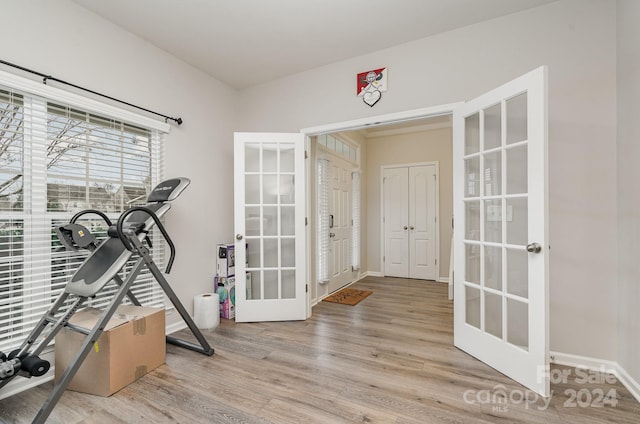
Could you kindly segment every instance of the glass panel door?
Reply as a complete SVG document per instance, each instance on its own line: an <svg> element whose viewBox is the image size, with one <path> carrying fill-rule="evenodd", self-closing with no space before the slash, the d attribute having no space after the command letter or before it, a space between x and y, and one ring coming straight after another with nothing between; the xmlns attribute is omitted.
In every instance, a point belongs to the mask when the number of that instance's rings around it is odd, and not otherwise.
<svg viewBox="0 0 640 424"><path fill-rule="evenodd" d="M236 251L236 321L242 322L251 321L298 320L306 318L304 205L304 134L255 133L235 133L235 215Z"/></svg>
<svg viewBox="0 0 640 424"><path fill-rule="evenodd" d="M546 195L546 68L540 68L456 109L454 113L454 184L455 215L465 218L456 226L454 247L456 272L455 287L455 314L454 339L457 346L535 391L546 396L550 388L542 370L548 365L547 251Z"/></svg>

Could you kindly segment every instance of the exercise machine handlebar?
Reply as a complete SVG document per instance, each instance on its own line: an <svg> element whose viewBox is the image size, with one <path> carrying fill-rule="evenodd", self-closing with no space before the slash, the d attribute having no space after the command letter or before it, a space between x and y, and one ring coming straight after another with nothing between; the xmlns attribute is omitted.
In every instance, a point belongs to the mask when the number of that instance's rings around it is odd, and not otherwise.
<svg viewBox="0 0 640 424"><path fill-rule="evenodd" d="M127 216L134 212L139 211L145 212L152 218L159 229L170 248L170 257L168 261L165 273L170 273L175 256L175 247L163 224L161 222L157 215L151 209L141 206L137 206L129 209L120 216L116 225L117 234L127 250L134 251L134 247L132 246L123 229L124 222Z"/></svg>
<svg viewBox="0 0 640 424"><path fill-rule="evenodd" d="M113 225L110 219L101 211L94 209L86 209L88 210L84 210L77 213L71 218L70 223L73 224L82 216L86 214L95 214L101 217L105 221L108 226L112 226Z"/></svg>

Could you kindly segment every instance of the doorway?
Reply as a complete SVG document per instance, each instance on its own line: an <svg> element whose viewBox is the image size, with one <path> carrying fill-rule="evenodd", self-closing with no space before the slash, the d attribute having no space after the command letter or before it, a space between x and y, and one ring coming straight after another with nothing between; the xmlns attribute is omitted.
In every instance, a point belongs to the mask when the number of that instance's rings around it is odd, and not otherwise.
<svg viewBox="0 0 640 424"><path fill-rule="evenodd" d="M442 113L434 116L428 116L340 131L329 131L320 135L320 137L332 136L350 140L358 147L357 155L361 174L361 234L358 240L361 246L360 272L353 275L352 283L366 276L380 277L385 274L382 264L384 253L384 229L382 225L382 171L383 167L438 164L440 192L440 218L436 224L441 236L431 248L430 257L434 259L434 251L439 251L440 257L437 264L440 269L435 271L432 265L429 276L413 274L418 278L430 279L444 283L448 282L448 271L452 230L451 226L453 202L452 139L452 125L450 113ZM328 294L325 284L313 284L310 288L310 304L315 304ZM312 137L311 142L309 168L313 171L317 155L314 151L315 142ZM314 203L317 197L312 191L318 187L311 176L310 197ZM309 230L311 238L316 235L316 223L310 221ZM311 252L309 258L312 269L317 259L315 252ZM310 216L315 219L316 204L312 204ZM311 248L317 247L317 243L311 242ZM313 269L311 275L315 277Z"/></svg>

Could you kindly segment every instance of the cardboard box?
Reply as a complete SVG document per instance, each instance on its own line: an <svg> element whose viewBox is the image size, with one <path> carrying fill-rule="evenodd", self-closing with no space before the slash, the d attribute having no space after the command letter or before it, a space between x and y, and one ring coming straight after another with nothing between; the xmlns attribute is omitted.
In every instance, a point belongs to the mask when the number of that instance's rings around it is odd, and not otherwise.
<svg viewBox="0 0 640 424"><path fill-rule="evenodd" d="M220 302L220 314L221 318L230 319L235 319L235 301L236 303L235 295L236 291L235 284L235 276L229 277L223 277L216 275L214 279L214 291L219 294ZM252 299L252 286L251 273L247 272L246 275L246 299L248 300Z"/></svg>
<svg viewBox="0 0 640 424"><path fill-rule="evenodd" d="M163 308L140 307L132 305L120 305L69 385L67 389L102 396L109 396L133 382L157 367L165 363L166 350L165 341L165 312ZM59 380L65 370L79 350L87 336L64 327L55 338L55 382ZM85 308L71 317L70 322L91 330L103 312L94 308Z"/></svg>
<svg viewBox="0 0 640 424"><path fill-rule="evenodd" d="M217 244L217 252L216 271L218 276L223 277L230 277L235 275L235 248L234 244Z"/></svg>
<svg viewBox="0 0 640 424"><path fill-rule="evenodd" d="M216 257L216 274L221 277L231 277L235 275L235 244L217 244L216 247L217 252ZM248 266L248 255L245 255L245 266ZM246 244L246 248L248 251L248 244Z"/></svg>
<svg viewBox="0 0 640 424"><path fill-rule="evenodd" d="M216 276L215 281L216 291L219 295L220 301L220 317L226 319L235 319L235 277L226 277Z"/></svg>

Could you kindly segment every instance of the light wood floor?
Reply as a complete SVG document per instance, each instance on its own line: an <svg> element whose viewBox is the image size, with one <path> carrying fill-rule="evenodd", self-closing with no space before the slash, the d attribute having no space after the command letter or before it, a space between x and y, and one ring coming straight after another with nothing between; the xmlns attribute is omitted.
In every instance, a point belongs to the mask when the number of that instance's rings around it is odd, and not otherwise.
<svg viewBox="0 0 640 424"><path fill-rule="evenodd" d="M224 320L217 329L205 333L216 350L216 355L208 357L172 346L168 346L167 363L108 399L67 391L53 412L49 422L62 424L81 423L371 423L415 424L420 423L640 423L640 406L621 384L576 384L575 370L568 369L568 383L551 385L554 393L547 408L542 400L530 404L521 401L526 389L452 346L452 304L447 299L446 284L412 280L368 277L352 287L374 290L373 294L355 307L324 302L313 308L313 317L305 322L238 324ZM48 383L0 402L0 417L11 423L29 423L53 386ZM612 389L618 404L613 408L610 397L595 405L601 389L605 395Z"/></svg>

